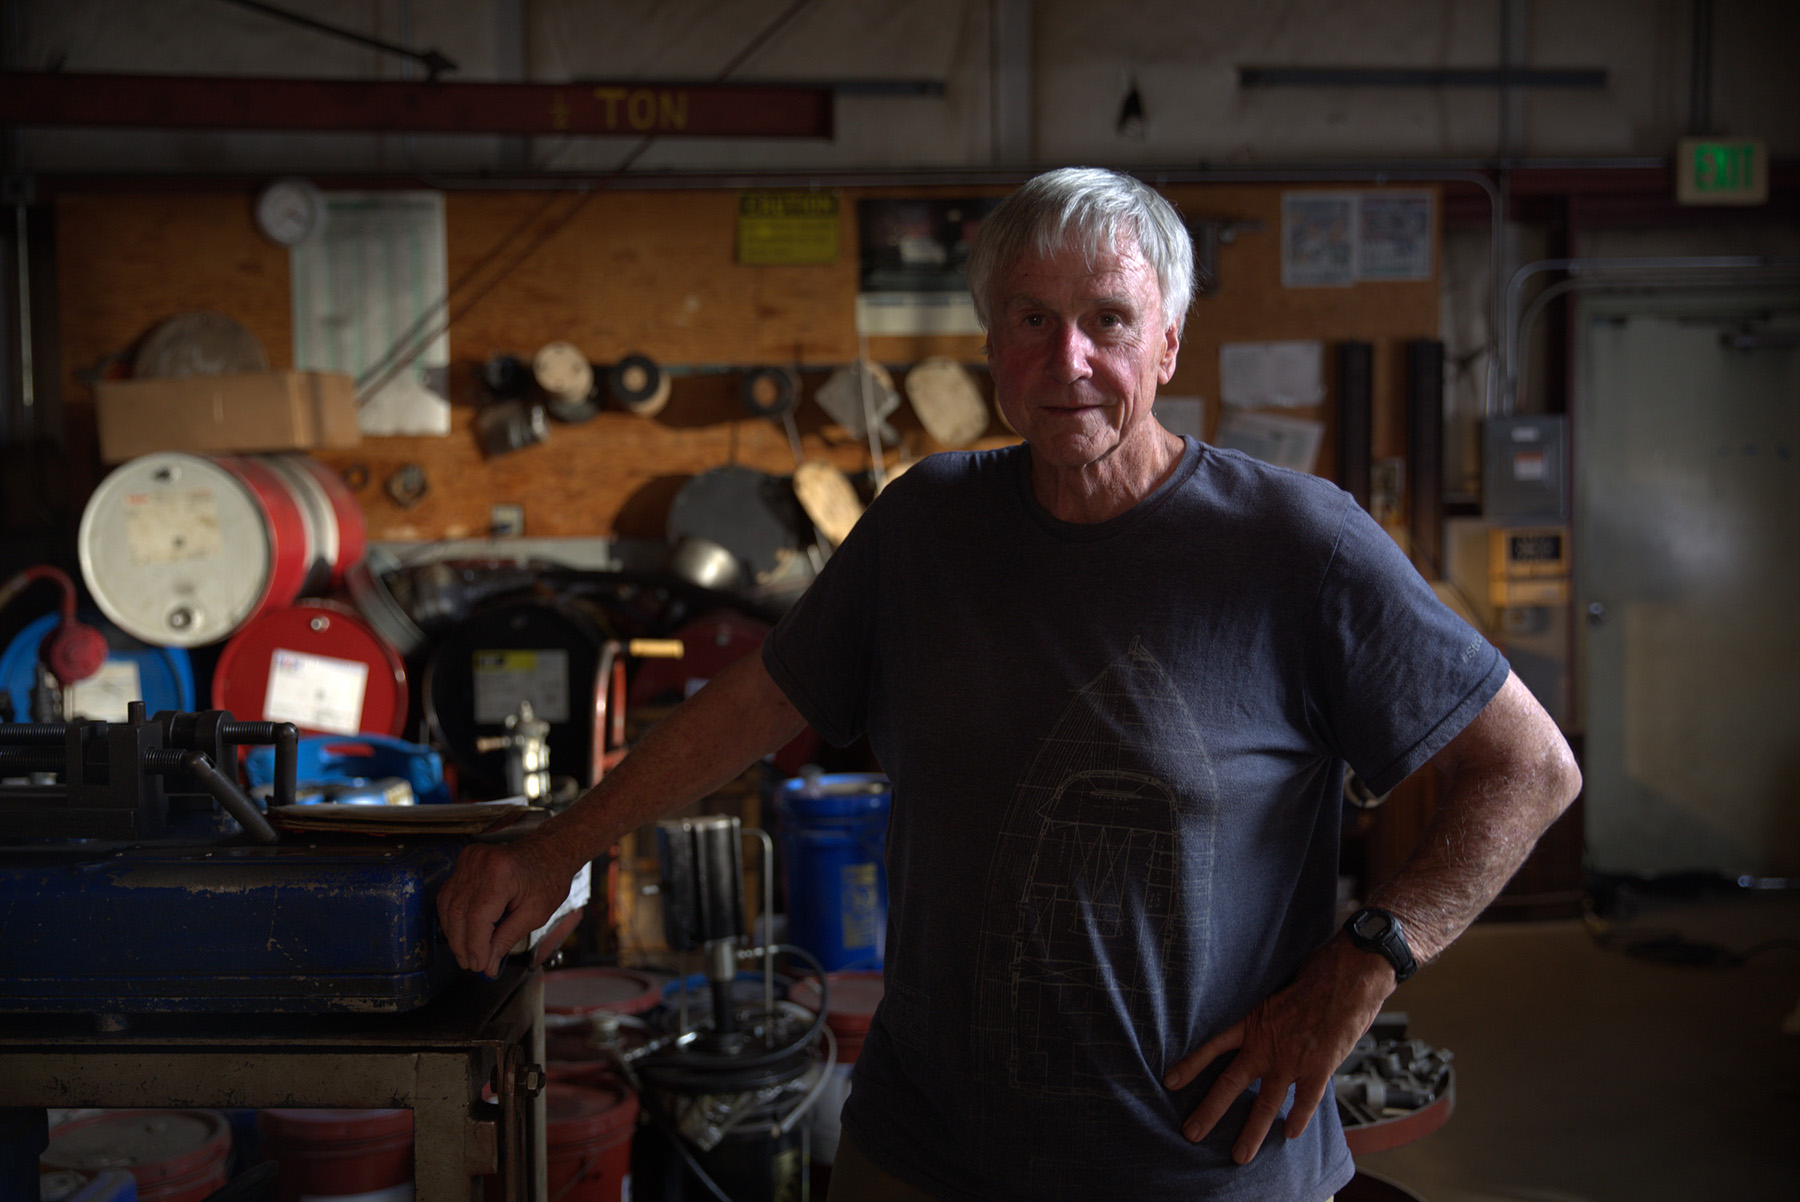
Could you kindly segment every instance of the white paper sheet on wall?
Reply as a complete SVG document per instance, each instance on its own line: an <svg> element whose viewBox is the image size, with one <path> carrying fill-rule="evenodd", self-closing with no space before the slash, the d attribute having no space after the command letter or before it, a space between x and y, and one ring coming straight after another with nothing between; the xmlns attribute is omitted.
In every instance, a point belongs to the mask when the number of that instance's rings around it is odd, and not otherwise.
<svg viewBox="0 0 1800 1202"><path fill-rule="evenodd" d="M1239 451L1269 463L1303 472L1313 472L1323 438L1324 426L1321 422L1242 411L1229 411L1221 416L1216 443L1222 448Z"/></svg>
<svg viewBox="0 0 1800 1202"><path fill-rule="evenodd" d="M1220 348L1221 393L1225 405L1239 408L1298 407L1320 404L1325 398L1323 343L1318 341L1226 342Z"/></svg>
<svg viewBox="0 0 1800 1202"><path fill-rule="evenodd" d="M1188 435L1204 441L1204 399L1197 396L1159 395L1154 399L1153 412L1159 424L1175 435Z"/></svg>
<svg viewBox="0 0 1800 1202"><path fill-rule="evenodd" d="M380 377L387 382L361 404L360 423L364 434L448 434L450 406L440 391L449 360L446 239L443 196L435 191L325 193L325 218L317 234L292 248L291 259L295 366L301 369L340 372L357 378L359 393Z"/></svg>

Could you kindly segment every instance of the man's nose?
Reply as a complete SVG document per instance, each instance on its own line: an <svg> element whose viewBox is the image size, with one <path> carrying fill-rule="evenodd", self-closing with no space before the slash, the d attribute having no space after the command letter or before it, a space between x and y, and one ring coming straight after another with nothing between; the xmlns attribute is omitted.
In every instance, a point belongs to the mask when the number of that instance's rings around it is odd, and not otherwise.
<svg viewBox="0 0 1800 1202"><path fill-rule="evenodd" d="M1092 348L1091 341L1079 325L1072 322L1058 326L1052 361L1052 366L1060 383L1073 383L1092 375L1089 361Z"/></svg>

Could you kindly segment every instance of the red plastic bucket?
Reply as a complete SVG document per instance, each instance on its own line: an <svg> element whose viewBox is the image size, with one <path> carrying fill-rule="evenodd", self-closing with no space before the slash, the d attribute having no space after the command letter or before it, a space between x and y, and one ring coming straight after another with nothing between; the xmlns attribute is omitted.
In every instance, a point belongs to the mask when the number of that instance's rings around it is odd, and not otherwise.
<svg viewBox="0 0 1800 1202"><path fill-rule="evenodd" d="M600 966L556 970L545 973L544 992L544 1011L552 1020L576 1018L607 1012L628 1016L640 1015L662 1003L661 985L656 978L627 968ZM592 1041L592 1029L585 1024L575 1025L552 1023L546 1034L546 1056L553 1069L559 1063L592 1063L605 1057Z"/></svg>
<svg viewBox="0 0 1800 1202"><path fill-rule="evenodd" d="M637 1097L621 1083L596 1080L590 1085L574 1085L552 1079L546 1090L547 1181L549 1198L564 1202L622 1202L630 1197L631 1145L639 1109Z"/></svg>
<svg viewBox="0 0 1800 1202"><path fill-rule="evenodd" d="M837 1041L837 1059L839 1064L853 1064L857 1058L884 990L883 976L880 972L847 971L827 974L825 979L829 987L829 1012L826 1016L826 1023ZM815 1012L819 1009L821 993L816 978L808 978L798 982L789 989L789 1000Z"/></svg>
<svg viewBox="0 0 1800 1202"><path fill-rule="evenodd" d="M231 1144L230 1123L222 1113L209 1110L116 1110L97 1113L67 1122L53 1129L39 1164L45 1169L96 1173L106 1169L124 1169L135 1179L139 1202L199 1202L227 1182Z"/></svg>
<svg viewBox="0 0 1800 1202"><path fill-rule="evenodd" d="M662 995L660 983L649 975L626 968L602 967L585 967L550 971L544 977L544 1009L546 1014L565 1015L585 1015L604 1010L630 1015L642 1014L660 1004Z"/></svg>
<svg viewBox="0 0 1800 1202"><path fill-rule="evenodd" d="M841 1111L849 1094L852 1071L884 992L883 974L871 971L845 971L826 974L825 981L830 991L826 1025L836 1041L837 1059L807 1120L810 1138L814 1191L822 1194L828 1185L830 1166L834 1163L841 1136ZM788 991L789 1000L817 1013L821 1002L820 981L814 977L796 982Z"/></svg>
<svg viewBox="0 0 1800 1202"><path fill-rule="evenodd" d="M211 703L245 721L292 721L304 733L351 735L364 732L399 737L406 729L409 690L401 657L352 608L330 601L307 600L288 608L269 610L250 619L226 645L214 669Z"/></svg>
<svg viewBox="0 0 1800 1202"><path fill-rule="evenodd" d="M282 1165L272 1196L273 1202L293 1202L302 1197L321 1199L369 1195L391 1190L396 1198L410 1194L413 1172L413 1112L409 1109L354 1110L350 1109L264 1109L257 1114L263 1154Z"/></svg>

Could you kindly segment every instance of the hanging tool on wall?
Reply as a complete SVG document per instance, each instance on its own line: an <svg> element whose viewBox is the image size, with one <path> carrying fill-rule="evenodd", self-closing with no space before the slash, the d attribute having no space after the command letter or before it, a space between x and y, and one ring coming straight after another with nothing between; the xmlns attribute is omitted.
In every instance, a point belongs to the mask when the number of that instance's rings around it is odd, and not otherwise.
<svg viewBox="0 0 1800 1202"><path fill-rule="evenodd" d="M622 409L642 417L653 417L665 407L671 395L671 379L650 357L634 352L624 357L607 373L606 384L609 395Z"/></svg>
<svg viewBox="0 0 1800 1202"><path fill-rule="evenodd" d="M563 422L576 423L588 420L598 413L601 402L596 373L585 355L574 344L564 341L554 341L540 348L533 359L532 374L546 399L546 407L552 416Z"/></svg>
<svg viewBox="0 0 1800 1202"><path fill-rule="evenodd" d="M798 372L782 367L766 366L752 369L744 375L740 390L740 398L746 410L753 415L779 422L785 431L796 466L804 462L798 430L793 414L799 399L800 386Z"/></svg>
<svg viewBox="0 0 1800 1202"><path fill-rule="evenodd" d="M963 365L946 356L930 356L916 364L905 376L906 394L926 431L940 445L951 448L967 447L987 432L990 422L989 407L973 377Z"/></svg>

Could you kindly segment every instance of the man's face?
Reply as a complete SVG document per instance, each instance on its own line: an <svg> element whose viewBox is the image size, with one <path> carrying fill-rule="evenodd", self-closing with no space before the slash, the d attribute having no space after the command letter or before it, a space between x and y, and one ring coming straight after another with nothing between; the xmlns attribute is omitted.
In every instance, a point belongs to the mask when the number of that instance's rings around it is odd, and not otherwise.
<svg viewBox="0 0 1800 1202"><path fill-rule="evenodd" d="M1118 253L1100 253L1090 265L1080 251L1066 246L1046 258L1027 255L999 278L992 299L987 354L1001 412L1047 466L1079 469L1157 433L1150 414L1157 387L1172 378L1179 344L1175 324L1164 318L1156 275L1132 239L1121 239Z"/></svg>

